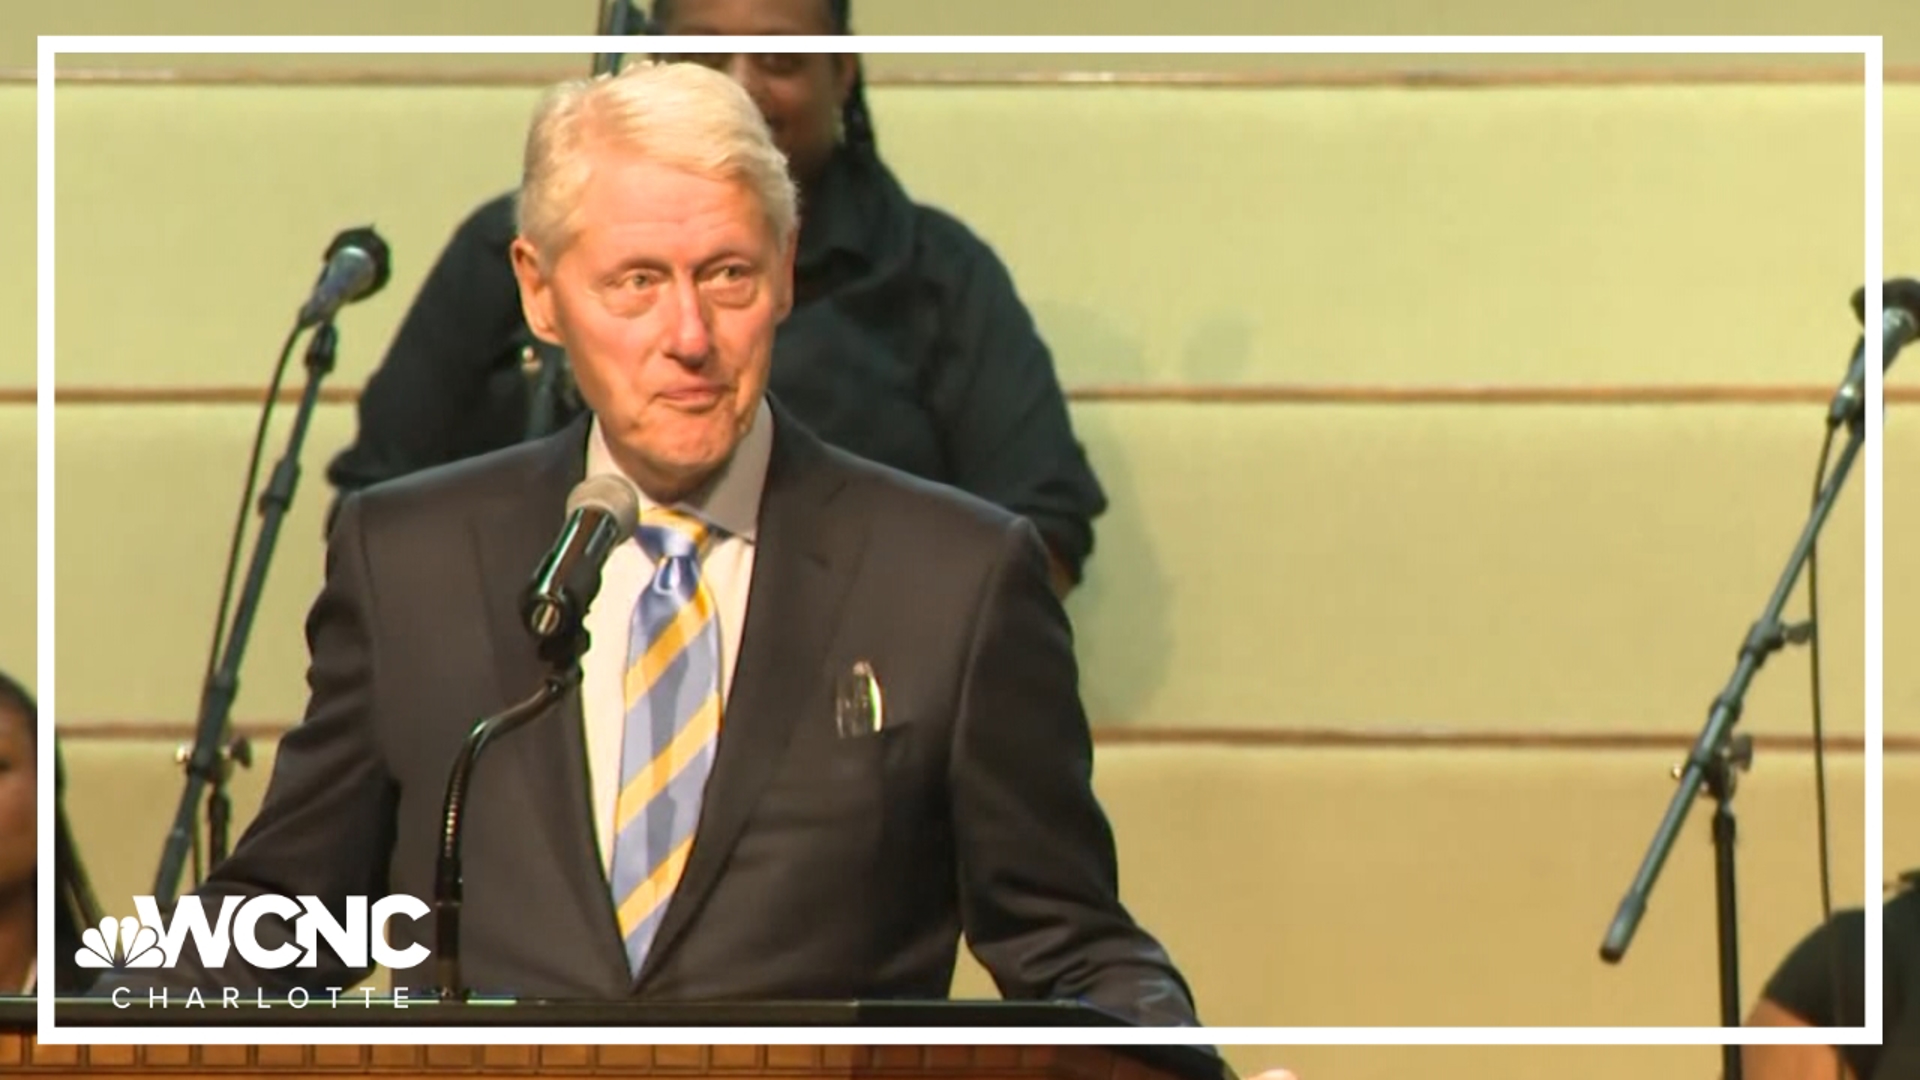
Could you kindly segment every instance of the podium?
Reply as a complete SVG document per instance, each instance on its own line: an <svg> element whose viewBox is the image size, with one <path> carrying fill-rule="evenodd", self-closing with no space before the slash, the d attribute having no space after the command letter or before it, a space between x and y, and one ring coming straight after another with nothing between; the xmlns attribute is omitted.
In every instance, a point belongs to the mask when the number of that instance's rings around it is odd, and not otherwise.
<svg viewBox="0 0 1920 1080"><path fill-rule="evenodd" d="M253 1007L159 1008L129 1001L125 1007L100 999L56 1002L61 1027L222 1028L466 1028L483 1043L485 1028L577 1028L578 1041L567 1045L40 1045L35 1038L37 1011L31 999L0 1000L0 1074L36 1080L77 1080L148 1073L183 1080L249 1077L264 1080L329 1080L373 1074L391 1080L442 1080L479 1077L577 1077L661 1080L1237 1080L1213 1050L1197 1046L741 1045L596 1045L595 1028L779 1027L784 1028L925 1027L970 1028L1128 1027L1124 1019L1075 1003L921 1002L676 1003L531 1001L465 1004L412 1000L403 1007L377 1000L365 1007L355 998L352 1006ZM1169 1028L1170 1039L1192 1034Z"/></svg>

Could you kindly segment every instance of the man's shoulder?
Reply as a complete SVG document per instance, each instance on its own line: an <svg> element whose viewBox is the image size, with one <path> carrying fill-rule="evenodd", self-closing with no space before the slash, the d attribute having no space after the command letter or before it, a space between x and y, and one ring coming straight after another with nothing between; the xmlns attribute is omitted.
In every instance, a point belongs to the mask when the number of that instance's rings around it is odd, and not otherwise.
<svg viewBox="0 0 1920 1080"><path fill-rule="evenodd" d="M1008 544L1010 533L1027 526L1022 518L1000 506L956 487L917 476L822 443L826 467L839 475L859 510L895 539L918 537L939 538L942 547L955 546L986 555L1000 551Z"/></svg>

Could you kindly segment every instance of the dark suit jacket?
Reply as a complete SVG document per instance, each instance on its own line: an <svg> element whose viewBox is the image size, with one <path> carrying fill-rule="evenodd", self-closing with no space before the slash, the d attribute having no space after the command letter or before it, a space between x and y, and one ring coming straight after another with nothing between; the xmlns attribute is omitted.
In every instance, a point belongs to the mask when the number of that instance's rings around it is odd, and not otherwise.
<svg viewBox="0 0 1920 1080"><path fill-rule="evenodd" d="M740 999L945 998L962 934L1008 998L1082 999L1145 1024L1197 1023L1189 990L1165 954L1118 902L1114 839L1090 786L1091 748L1067 618L1051 591L1043 547L1031 525L986 503L826 447L778 408L740 655L692 854L643 972L630 979L595 841L579 696L494 743L475 771L466 827L462 964L475 992L563 998ZM311 706L304 722L281 740L264 806L199 895L259 894L430 898L447 770L471 722L528 696L544 674L515 610L520 591L559 529L568 492L584 476L585 420L551 437L377 486L346 501L328 551L325 587L309 617ZM832 710L835 676L866 658L884 691L886 726L879 735L840 739ZM329 955L318 970L170 972L165 984L324 989L360 979ZM393 924L394 944L432 944L431 919ZM431 962L394 976L420 996L432 989ZM111 981L153 981L134 971Z"/></svg>

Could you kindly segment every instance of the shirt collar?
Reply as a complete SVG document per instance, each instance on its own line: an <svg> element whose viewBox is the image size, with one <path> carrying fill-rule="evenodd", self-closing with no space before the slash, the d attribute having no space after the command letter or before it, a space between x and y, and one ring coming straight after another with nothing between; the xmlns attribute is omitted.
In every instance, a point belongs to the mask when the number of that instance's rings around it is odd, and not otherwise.
<svg viewBox="0 0 1920 1080"><path fill-rule="evenodd" d="M755 541L760 503L772 447L774 419L763 394L748 431L714 479L691 496L672 505L750 543ZM588 439L587 476L621 472L611 455L598 417L593 418ZM650 511L658 509L660 505L642 490L640 494L641 521L646 521Z"/></svg>

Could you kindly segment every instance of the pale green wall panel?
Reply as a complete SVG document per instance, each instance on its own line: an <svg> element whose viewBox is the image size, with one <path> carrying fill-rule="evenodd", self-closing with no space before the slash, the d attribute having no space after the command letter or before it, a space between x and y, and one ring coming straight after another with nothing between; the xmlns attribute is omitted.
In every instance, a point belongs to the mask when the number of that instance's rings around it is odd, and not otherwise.
<svg viewBox="0 0 1920 1080"><path fill-rule="evenodd" d="M1862 94L1842 87L1608 91L898 90L875 98L883 145L913 192L960 215L1001 252L1054 348L1067 383L1828 383L1857 331L1845 301L1863 277ZM66 385L258 384L331 236L348 225L374 221L395 247L393 283L345 318L338 382L358 383L378 361L400 316L459 218L513 183L532 90L92 87L61 91L58 190L59 379ZM30 109L30 92L0 91L0 116ZM1919 91L1887 105L1909 127Z"/></svg>

